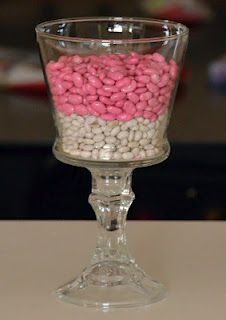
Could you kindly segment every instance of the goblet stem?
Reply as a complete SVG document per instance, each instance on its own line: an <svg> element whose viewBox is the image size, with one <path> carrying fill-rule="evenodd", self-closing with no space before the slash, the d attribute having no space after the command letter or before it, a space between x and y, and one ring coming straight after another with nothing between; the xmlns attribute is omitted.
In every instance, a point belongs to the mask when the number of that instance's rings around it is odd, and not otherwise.
<svg viewBox="0 0 226 320"><path fill-rule="evenodd" d="M96 263L106 261L112 261L124 263L131 263L133 260L128 251L125 231L127 212L134 198L134 194L131 188L131 184L132 170L130 169L109 170L97 169L90 169L92 176L92 192L89 197L89 201L95 211L99 229L96 249L91 263Z"/></svg>
<svg viewBox="0 0 226 320"><path fill-rule="evenodd" d="M89 197L89 201L95 211L97 219L99 232L97 238L97 245L88 267L84 269L81 275L57 290L58 297L65 301L85 306L91 306L107 310L111 308L139 306L146 305L164 299L166 292L164 286L148 277L143 270L138 267L128 250L125 230L127 213L130 206L134 198L134 194L131 188L131 179L132 169L124 168L117 169L93 168L89 168L92 175L92 192Z"/></svg>

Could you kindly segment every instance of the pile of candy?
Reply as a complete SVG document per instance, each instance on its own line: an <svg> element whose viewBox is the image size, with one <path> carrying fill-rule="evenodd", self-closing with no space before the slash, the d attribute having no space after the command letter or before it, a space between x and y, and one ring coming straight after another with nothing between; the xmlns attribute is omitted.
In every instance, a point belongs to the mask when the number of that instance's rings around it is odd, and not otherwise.
<svg viewBox="0 0 226 320"><path fill-rule="evenodd" d="M61 56L57 62L50 61L46 66L46 70L52 96L58 117L59 123L57 124L62 142L62 147L65 152L77 157L82 157L98 160L135 160L155 156L159 153L167 123L168 107L178 74L178 66L174 60L166 61L164 57L158 53L148 54L139 54L133 52L129 54L109 54L82 56L77 55Z"/></svg>

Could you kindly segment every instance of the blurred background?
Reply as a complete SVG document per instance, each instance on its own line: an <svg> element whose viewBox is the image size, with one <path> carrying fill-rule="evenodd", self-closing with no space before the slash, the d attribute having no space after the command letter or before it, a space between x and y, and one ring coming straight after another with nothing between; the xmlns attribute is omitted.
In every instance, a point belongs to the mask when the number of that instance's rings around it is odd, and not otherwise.
<svg viewBox="0 0 226 320"><path fill-rule="evenodd" d="M43 21L65 17L109 15L116 16L140 16L178 20L190 26L190 40L182 76L168 133L172 148L170 158L156 166L135 170L133 177L133 188L136 198L130 209L129 219L147 219L224 220L226 216L226 36L226 0L197 1L193 0L122 0L118 1L108 0L59 1L47 0L32 1L28 0L0 0L0 28L1 32L0 55L0 219L95 219L94 214L87 201L91 186L91 179L87 170L62 164L53 157L51 148L55 134L50 108L39 62L38 50L34 30L36 24Z"/></svg>

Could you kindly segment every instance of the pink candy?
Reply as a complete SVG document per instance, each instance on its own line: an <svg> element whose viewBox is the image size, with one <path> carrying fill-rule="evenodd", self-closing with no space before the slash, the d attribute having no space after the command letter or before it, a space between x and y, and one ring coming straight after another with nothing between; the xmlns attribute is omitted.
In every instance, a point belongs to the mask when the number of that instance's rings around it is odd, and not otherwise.
<svg viewBox="0 0 226 320"><path fill-rule="evenodd" d="M68 116L76 112L79 116L94 115L108 121L117 120L124 121L128 121L135 117L143 117L155 121L158 117L166 111L178 76L178 66L172 58L168 63L164 56L156 52L152 54L140 54L133 52L128 54L108 54L84 56L77 55L67 56L61 56L57 62L51 61L46 65L46 70L54 103L56 108Z"/></svg>

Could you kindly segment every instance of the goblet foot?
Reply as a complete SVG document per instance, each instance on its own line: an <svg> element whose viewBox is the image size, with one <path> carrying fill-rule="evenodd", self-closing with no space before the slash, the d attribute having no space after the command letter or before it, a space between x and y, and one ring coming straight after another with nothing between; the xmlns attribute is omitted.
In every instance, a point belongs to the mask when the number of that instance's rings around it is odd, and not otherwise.
<svg viewBox="0 0 226 320"><path fill-rule="evenodd" d="M153 280L133 262L126 263L115 261L103 261L92 265L86 268L79 277L59 288L56 292L60 300L77 305L89 307L94 307L99 309L106 310L123 307L136 307L148 305L163 300L166 296L166 290L163 285Z"/></svg>

